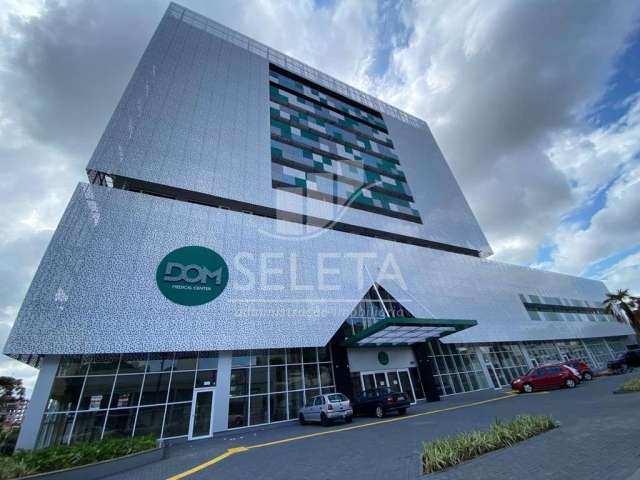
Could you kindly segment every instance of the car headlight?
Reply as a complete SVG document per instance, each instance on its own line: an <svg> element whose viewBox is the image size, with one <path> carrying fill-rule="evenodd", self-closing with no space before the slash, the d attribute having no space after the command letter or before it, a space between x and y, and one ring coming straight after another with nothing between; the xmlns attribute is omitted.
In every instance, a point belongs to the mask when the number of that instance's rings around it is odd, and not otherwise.
<svg viewBox="0 0 640 480"><path fill-rule="evenodd" d="M521 383L522 381L521 379L517 379L512 382L514 383Z"/></svg>

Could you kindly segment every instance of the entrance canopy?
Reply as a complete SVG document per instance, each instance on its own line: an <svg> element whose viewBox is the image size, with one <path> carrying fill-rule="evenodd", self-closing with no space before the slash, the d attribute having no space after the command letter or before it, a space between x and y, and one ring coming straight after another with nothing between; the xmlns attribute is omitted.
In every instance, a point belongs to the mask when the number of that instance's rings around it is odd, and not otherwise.
<svg viewBox="0 0 640 480"><path fill-rule="evenodd" d="M476 320L429 319L402 317L388 317L378 322L345 340L344 346L351 347L382 346L400 346L423 342L431 338L438 338L478 325Z"/></svg>

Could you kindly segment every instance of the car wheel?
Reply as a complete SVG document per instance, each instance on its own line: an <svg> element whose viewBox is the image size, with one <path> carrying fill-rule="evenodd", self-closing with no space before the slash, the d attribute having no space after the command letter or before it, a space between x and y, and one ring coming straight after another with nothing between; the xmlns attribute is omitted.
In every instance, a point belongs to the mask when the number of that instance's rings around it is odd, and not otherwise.
<svg viewBox="0 0 640 480"><path fill-rule="evenodd" d="M353 418L350 414L349 416L345 417L345 423L352 423Z"/></svg>
<svg viewBox="0 0 640 480"><path fill-rule="evenodd" d="M586 381L589 381L593 379L593 376L591 372L584 372L582 375L582 379Z"/></svg>
<svg viewBox="0 0 640 480"><path fill-rule="evenodd" d="M303 414L301 412L299 415L299 423L302 425L306 425L307 423Z"/></svg>
<svg viewBox="0 0 640 480"><path fill-rule="evenodd" d="M384 416L384 409L382 405L377 405L375 409L375 416L378 418L383 418Z"/></svg>
<svg viewBox="0 0 640 480"><path fill-rule="evenodd" d="M628 372L629 369L627 364L622 364L620 367L619 371L623 374Z"/></svg>
<svg viewBox="0 0 640 480"><path fill-rule="evenodd" d="M330 422L330 421L324 412L322 412L321 415L321 424L324 426L328 426Z"/></svg>
<svg viewBox="0 0 640 480"><path fill-rule="evenodd" d="M402 408L398 410L399 415L402 416L406 414L407 410L406 408Z"/></svg>
<svg viewBox="0 0 640 480"><path fill-rule="evenodd" d="M533 388L532 385L527 383L523 385L522 389L525 393L529 393L533 392Z"/></svg>
<svg viewBox="0 0 640 480"><path fill-rule="evenodd" d="M576 382L572 379L570 378L565 380L565 386L568 388L573 388L576 386Z"/></svg>

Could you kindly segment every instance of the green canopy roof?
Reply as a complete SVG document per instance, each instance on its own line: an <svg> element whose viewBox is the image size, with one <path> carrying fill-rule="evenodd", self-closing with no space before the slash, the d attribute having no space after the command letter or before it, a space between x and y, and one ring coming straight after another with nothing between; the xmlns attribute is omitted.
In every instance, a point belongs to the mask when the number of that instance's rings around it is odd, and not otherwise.
<svg viewBox="0 0 640 480"><path fill-rule="evenodd" d="M345 340L343 345L348 347L385 346L392 346L409 345L425 341L431 338L439 338L477 325L477 321L473 320L445 319L430 319L399 317L389 317L378 322Z"/></svg>

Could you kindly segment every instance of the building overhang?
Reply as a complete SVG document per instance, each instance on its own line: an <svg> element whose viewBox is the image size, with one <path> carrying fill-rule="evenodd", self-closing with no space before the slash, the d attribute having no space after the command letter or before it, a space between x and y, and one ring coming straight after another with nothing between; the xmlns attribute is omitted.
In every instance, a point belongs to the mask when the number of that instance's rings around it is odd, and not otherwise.
<svg viewBox="0 0 640 480"><path fill-rule="evenodd" d="M380 321L360 332L350 337L343 342L343 346L350 347L405 346L426 341L432 338L440 338L466 329L477 325L477 321L473 320L449 319L433 319L398 317L391 317Z"/></svg>

